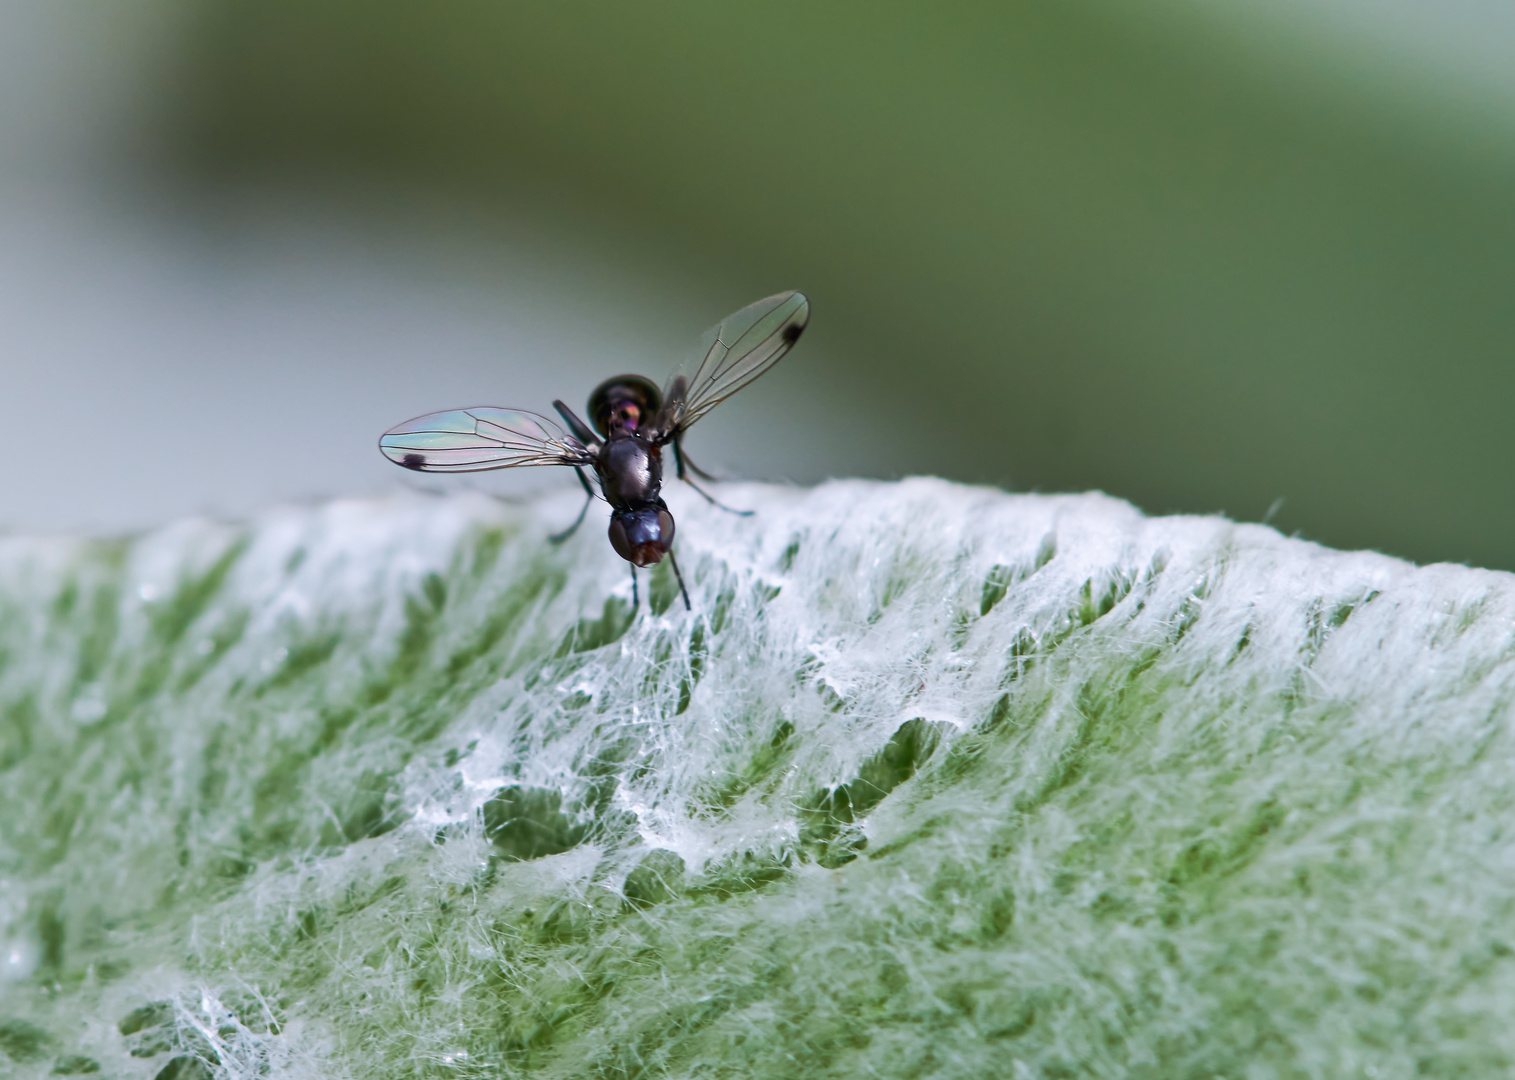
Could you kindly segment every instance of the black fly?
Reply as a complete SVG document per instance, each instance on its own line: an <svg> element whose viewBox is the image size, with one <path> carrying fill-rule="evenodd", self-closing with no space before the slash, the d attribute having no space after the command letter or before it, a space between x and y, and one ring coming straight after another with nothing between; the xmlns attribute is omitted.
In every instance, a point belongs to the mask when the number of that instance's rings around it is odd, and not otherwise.
<svg viewBox="0 0 1515 1080"><path fill-rule="evenodd" d="M668 556L687 608L691 605L671 549L676 525L661 496L663 446L671 444L677 475L713 504L730 511L692 481L687 473L714 479L689 460L680 443L685 432L711 409L767 372L793 345L808 323L809 305L805 295L791 290L748 305L719 324L709 347L692 376L675 375L662 391L642 376L624 375L604 381L588 398L592 429L559 399L552 403L569 428L568 434L547 417L527 411L480 407L431 413L405 422L382 435L379 446L387 458L404 467L427 472L464 472L533 465L564 465L574 467L588 498L572 526L551 538L555 543L566 539L580 526L595 493L582 469L594 468L601 494L612 510L608 536L615 551L632 565L633 605L638 604L635 568L654 565Z"/></svg>

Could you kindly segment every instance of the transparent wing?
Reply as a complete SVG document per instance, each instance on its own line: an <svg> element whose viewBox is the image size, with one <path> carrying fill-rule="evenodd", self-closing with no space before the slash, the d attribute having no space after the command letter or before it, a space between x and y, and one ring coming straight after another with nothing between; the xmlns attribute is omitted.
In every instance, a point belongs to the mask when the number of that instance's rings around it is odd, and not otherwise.
<svg viewBox="0 0 1515 1080"><path fill-rule="evenodd" d="M379 441L380 451L394 463L414 470L432 472L462 472L535 465L592 465L594 458L587 449L548 418L532 412L485 407L435 412L415 418L386 431Z"/></svg>
<svg viewBox="0 0 1515 1080"><path fill-rule="evenodd" d="M668 411L662 427L670 438L688 428L714 407L770 370L796 342L809 320L809 302L801 292L787 291L750 304L722 321L706 338L708 345L701 361L691 377L676 375L670 382L664 393Z"/></svg>

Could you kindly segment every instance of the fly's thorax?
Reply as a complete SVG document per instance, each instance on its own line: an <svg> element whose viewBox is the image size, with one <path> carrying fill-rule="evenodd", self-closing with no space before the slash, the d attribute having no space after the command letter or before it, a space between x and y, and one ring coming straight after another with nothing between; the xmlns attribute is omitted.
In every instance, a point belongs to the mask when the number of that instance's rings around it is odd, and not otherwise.
<svg viewBox="0 0 1515 1080"><path fill-rule="evenodd" d="M633 434L611 437L603 446L597 466L603 494L612 507L624 509L636 504L653 502L659 498L661 486L661 457L659 448Z"/></svg>

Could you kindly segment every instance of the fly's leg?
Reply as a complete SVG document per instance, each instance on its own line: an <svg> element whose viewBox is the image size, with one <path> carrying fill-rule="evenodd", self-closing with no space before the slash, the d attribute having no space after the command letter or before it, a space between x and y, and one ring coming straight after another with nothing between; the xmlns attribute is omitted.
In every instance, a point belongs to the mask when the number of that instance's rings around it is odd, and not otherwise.
<svg viewBox="0 0 1515 1080"><path fill-rule="evenodd" d="M582 523L593 496L589 496L583 505L574 523L563 531L549 535L548 539L551 544L561 544L570 538Z"/></svg>
<svg viewBox="0 0 1515 1080"><path fill-rule="evenodd" d="M561 400L554 400L553 404L556 410L565 421L572 432L586 447L593 447L598 441L594 431L581 419Z"/></svg>
<svg viewBox="0 0 1515 1080"><path fill-rule="evenodd" d="M639 603L636 567L634 563L629 563L631 571L633 598L633 612L637 610Z"/></svg>
<svg viewBox="0 0 1515 1080"><path fill-rule="evenodd" d="M676 561L670 549L667 556L674 573L679 586L682 597L686 606L686 611L693 611L684 582Z"/></svg>
<svg viewBox="0 0 1515 1080"><path fill-rule="evenodd" d="M573 524L563 531L548 536L549 542L559 544L570 538L581 524L594 497L594 493L581 469L576 466L575 471L586 493L586 500Z"/></svg>
<svg viewBox="0 0 1515 1080"><path fill-rule="evenodd" d="M703 479L714 483L718 478L699 467L682 450L681 439L675 443L675 448L682 463L687 469Z"/></svg>
<svg viewBox="0 0 1515 1080"><path fill-rule="evenodd" d="M752 516L756 511L749 509L738 509L727 506L716 499L696 484L685 475L681 479L710 503L716 507L739 516Z"/></svg>
<svg viewBox="0 0 1515 1080"><path fill-rule="evenodd" d="M685 469L708 481L715 482L718 478L707 472L695 464L682 449L681 445L682 435L674 439L675 458L678 466L678 477L688 482Z"/></svg>
<svg viewBox="0 0 1515 1080"><path fill-rule="evenodd" d="M702 470L686 457L681 448L681 440L677 438L673 441L674 456L676 465L676 475L714 506L740 516L750 516L755 512L751 510L739 510L726 506L701 488L687 475L687 471L692 471L706 480L715 480L712 476Z"/></svg>

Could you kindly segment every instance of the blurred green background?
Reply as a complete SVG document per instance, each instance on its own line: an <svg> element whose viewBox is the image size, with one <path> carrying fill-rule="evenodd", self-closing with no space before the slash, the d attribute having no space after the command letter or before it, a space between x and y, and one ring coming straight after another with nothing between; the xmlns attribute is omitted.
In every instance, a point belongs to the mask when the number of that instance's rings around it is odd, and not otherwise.
<svg viewBox="0 0 1515 1080"><path fill-rule="evenodd" d="M224 206L255 190L305 190L378 228L424 204L422 219L482 247L528 230L537 245L603 264L596 286L642 308L654 345L680 341L753 297L795 286L811 295L815 314L804 348L732 410L722 464L746 476L929 473L1032 490L1105 489L1155 513L1221 511L1338 546L1515 569L1515 515L1505 483L1515 444L1506 415L1515 393L1515 82L1503 71L1515 24L1488 4L1231 4L773 2L756 5L586 0L530 5L472 0L210 0L175 13L138 157L196 206ZM481 397L522 406L504 376ZM577 372L560 393L575 401L589 389ZM664 371L643 349L622 366ZM446 368L446 351L416 357L418 367ZM463 403L423 399L407 412Z"/></svg>

